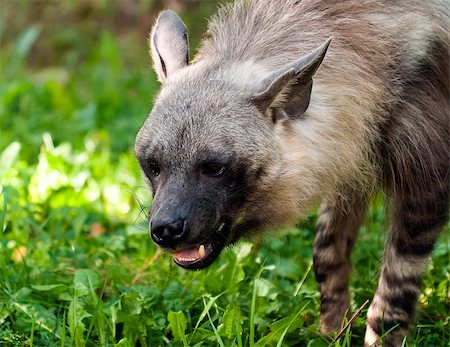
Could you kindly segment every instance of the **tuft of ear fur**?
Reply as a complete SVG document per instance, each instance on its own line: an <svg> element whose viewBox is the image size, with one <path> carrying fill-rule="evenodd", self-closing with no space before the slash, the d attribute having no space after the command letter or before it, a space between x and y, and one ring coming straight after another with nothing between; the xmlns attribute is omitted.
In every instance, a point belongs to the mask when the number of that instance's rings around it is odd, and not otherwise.
<svg viewBox="0 0 450 347"><path fill-rule="evenodd" d="M306 111L309 105L313 81L313 77L323 60L331 42L331 37L324 44L299 60L280 69L275 72L261 81L258 89L261 91L251 98L252 103L264 114L270 111L274 122L282 118L297 119Z"/></svg>
<svg viewBox="0 0 450 347"><path fill-rule="evenodd" d="M189 62L189 58L188 54L189 48L188 37L186 27L182 20L173 11L167 10L160 13L151 33L149 42L154 66L156 72L159 80L163 84L179 70L187 66Z"/></svg>

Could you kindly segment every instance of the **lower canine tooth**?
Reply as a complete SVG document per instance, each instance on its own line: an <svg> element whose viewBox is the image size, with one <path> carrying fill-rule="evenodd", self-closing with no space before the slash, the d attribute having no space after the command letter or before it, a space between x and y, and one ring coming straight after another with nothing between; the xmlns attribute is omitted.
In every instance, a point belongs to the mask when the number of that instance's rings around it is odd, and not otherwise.
<svg viewBox="0 0 450 347"><path fill-rule="evenodd" d="M200 258L203 258L204 257L206 253L204 245L200 245L198 250L198 254Z"/></svg>

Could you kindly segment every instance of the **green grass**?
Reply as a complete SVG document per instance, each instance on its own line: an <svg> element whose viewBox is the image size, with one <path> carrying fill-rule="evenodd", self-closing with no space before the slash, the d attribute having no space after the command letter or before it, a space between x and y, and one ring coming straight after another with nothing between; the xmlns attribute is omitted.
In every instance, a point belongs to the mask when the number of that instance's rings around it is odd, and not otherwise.
<svg viewBox="0 0 450 347"><path fill-rule="evenodd" d="M322 336L318 332L319 297L311 268L315 216L311 216L303 223L289 230L286 235L253 244L243 243L223 253L215 264L203 271L188 272L175 266L169 256L158 251L148 236L146 221L151 198L143 182L132 148L135 134L151 107L152 98L159 88L147 58L146 37L139 37L131 26L125 28L131 32L118 37L107 24L91 38L82 36L89 32L81 20L79 32L62 24L49 33L43 25L16 27L17 35L9 35L4 31L6 18L0 16L3 41L0 57L0 346L280 346L362 346L366 309L337 343ZM449 340L448 294L449 290L449 249L447 232L437 245L424 279L416 326L405 346L446 346ZM385 241L382 202L377 200L368 214L353 255L352 306L353 312L374 294L383 246ZM71 43L72 50L57 50L50 65L33 61L43 47L55 47L54 40L64 47L64 39ZM197 16L207 16L203 8L200 15L191 14L187 18L198 26ZM29 4L22 11L28 11L33 12Z"/></svg>

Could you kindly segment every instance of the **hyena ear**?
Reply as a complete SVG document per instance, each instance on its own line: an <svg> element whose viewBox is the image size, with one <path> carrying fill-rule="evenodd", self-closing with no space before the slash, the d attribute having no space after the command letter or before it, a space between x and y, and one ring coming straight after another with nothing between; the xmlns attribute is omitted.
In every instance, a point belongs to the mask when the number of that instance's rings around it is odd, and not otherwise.
<svg viewBox="0 0 450 347"><path fill-rule="evenodd" d="M161 83L164 84L168 78L172 76L179 70L187 66L189 58L188 53L189 48L188 37L186 27L181 19L172 11L167 10L161 12L153 28L150 38L150 48L155 70Z"/></svg>
<svg viewBox="0 0 450 347"><path fill-rule="evenodd" d="M299 60L278 70L260 82L258 93L251 98L252 103L264 114L270 114L274 122L283 118L295 119L301 116L307 109L309 105L313 81L312 79L323 60L331 41L330 37L324 44Z"/></svg>

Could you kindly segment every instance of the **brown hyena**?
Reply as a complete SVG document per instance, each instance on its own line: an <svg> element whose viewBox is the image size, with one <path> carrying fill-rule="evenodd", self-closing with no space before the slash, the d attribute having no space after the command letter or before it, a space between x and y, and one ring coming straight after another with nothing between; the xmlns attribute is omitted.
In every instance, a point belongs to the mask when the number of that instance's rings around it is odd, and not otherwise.
<svg viewBox="0 0 450 347"><path fill-rule="evenodd" d="M153 29L150 40L153 61L162 89L148 118L137 136L136 154L155 195L149 217L151 236L156 243L172 254L177 264L188 269L204 268L213 262L225 246L247 236L292 224L310 208L321 202L314 248L314 268L321 295L321 330L325 333L337 331L349 305L348 283L351 251L370 196L383 189L389 202L390 228L378 288L369 309L365 345L379 345L382 332L397 327L384 338L384 346L399 346L413 317L420 286L420 278L440 230L449 217L449 5L447 1L344 0L340 1L306 0L242 0L222 8L209 24L208 33L193 61L189 62L187 33L183 22L171 11L162 11Z"/></svg>

